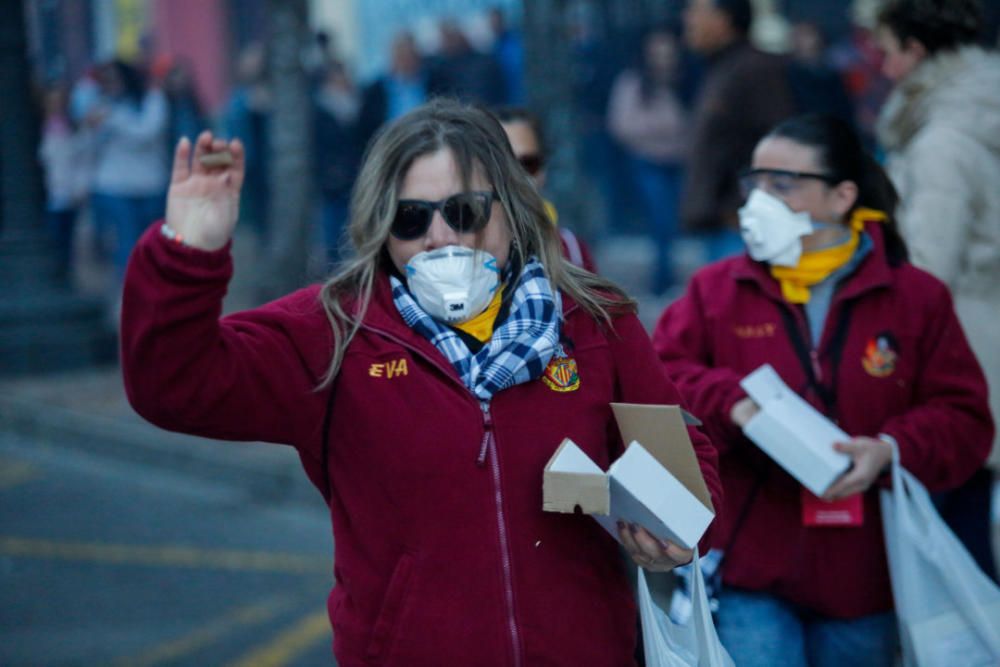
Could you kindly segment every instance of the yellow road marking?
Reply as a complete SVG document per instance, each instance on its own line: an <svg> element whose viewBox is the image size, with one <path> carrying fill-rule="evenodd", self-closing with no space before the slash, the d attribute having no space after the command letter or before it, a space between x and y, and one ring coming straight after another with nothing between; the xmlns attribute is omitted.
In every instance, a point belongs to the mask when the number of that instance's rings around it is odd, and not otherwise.
<svg viewBox="0 0 1000 667"><path fill-rule="evenodd" d="M123 667L149 667L178 660L216 642L226 636L244 627L261 625L291 607L294 602L291 598L281 596L257 604L237 608L189 634L155 647L135 657L120 659L117 664Z"/></svg>
<svg viewBox="0 0 1000 667"><path fill-rule="evenodd" d="M10 537L0 537L0 555L18 557L50 558L68 560L80 560L106 564L122 564L198 568L209 568L240 571L263 571L291 574L325 574L330 572L329 559L288 553L229 550L210 550L179 546L146 546L81 542L68 542Z"/></svg>
<svg viewBox="0 0 1000 667"><path fill-rule="evenodd" d="M38 468L31 464L25 462L5 460L0 460L0 491L17 485L29 480L37 477L41 474Z"/></svg>
<svg viewBox="0 0 1000 667"><path fill-rule="evenodd" d="M283 667L321 640L330 641L331 630L326 610L305 617L262 647L251 651L235 662L229 667Z"/></svg>

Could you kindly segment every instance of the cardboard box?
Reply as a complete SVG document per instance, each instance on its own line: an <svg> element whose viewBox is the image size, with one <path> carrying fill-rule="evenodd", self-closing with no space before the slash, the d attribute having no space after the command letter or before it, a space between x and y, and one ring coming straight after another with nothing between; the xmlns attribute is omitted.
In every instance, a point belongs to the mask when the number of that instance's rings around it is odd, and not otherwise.
<svg viewBox="0 0 1000 667"><path fill-rule="evenodd" d="M791 475L817 496L822 496L832 483L847 470L851 463L850 457L833 449L833 443L850 441L851 437L788 387L769 364L765 364L746 376L740 384L761 410L744 425L743 433Z"/></svg>
<svg viewBox="0 0 1000 667"><path fill-rule="evenodd" d="M684 422L697 422L677 406L612 403L612 408L627 450L604 472L570 439L565 439L545 467L543 479L543 510L551 512L573 513L577 508L593 517L617 540L619 520L640 525L656 537L674 542L685 548L694 548L714 517L715 512Z"/></svg>

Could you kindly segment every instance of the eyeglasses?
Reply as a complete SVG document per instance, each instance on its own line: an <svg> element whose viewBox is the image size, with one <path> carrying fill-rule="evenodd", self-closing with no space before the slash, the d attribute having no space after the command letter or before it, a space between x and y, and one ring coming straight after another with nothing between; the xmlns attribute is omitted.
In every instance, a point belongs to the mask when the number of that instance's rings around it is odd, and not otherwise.
<svg viewBox="0 0 1000 667"><path fill-rule="evenodd" d="M490 218L491 208L498 195L492 191L473 191L456 194L440 201L406 199L399 200L394 220L390 229L391 234L401 240L414 240L424 235L430 226L435 211L440 211L445 222L455 231L461 233L475 233L485 228Z"/></svg>
<svg viewBox="0 0 1000 667"><path fill-rule="evenodd" d="M822 181L830 185L835 185L840 180L829 174L792 171L787 170L759 168L745 170L740 174L739 181L740 188L743 196L747 197L754 188L762 188L778 196L784 196L792 193L798 186L800 179L813 179Z"/></svg>
<svg viewBox="0 0 1000 667"><path fill-rule="evenodd" d="M531 176L536 176L543 168L545 164L544 158L538 154L526 154L518 157L518 161Z"/></svg>

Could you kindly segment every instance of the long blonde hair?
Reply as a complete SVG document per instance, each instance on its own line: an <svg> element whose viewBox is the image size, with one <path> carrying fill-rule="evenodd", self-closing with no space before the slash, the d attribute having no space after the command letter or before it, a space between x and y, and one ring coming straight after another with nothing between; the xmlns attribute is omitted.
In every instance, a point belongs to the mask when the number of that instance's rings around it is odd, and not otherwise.
<svg viewBox="0 0 1000 667"><path fill-rule="evenodd" d="M613 283L563 261L559 234L547 216L542 199L530 177L517 162L500 122L487 111L451 100L437 99L417 108L385 127L368 147L352 195L348 234L355 253L326 281L319 295L333 331L334 344L330 367L320 386L327 386L336 375L350 341L358 331L371 299L378 272L390 269L385 248L397 206L399 189L413 161L444 148L451 151L467 188L473 172L481 173L492 185L505 212L514 249L524 258L535 256L542 263L554 288L567 294L596 319L610 325L611 312L635 311L635 302Z"/></svg>

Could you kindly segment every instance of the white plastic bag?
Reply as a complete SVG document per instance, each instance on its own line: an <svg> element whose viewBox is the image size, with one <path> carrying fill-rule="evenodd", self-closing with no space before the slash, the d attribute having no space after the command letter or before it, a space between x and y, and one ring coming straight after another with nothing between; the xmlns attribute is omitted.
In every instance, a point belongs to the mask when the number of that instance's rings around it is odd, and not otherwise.
<svg viewBox="0 0 1000 667"><path fill-rule="evenodd" d="M642 628L645 663L648 667L734 667L734 663L719 641L711 614L700 567L692 567L691 608L691 619L684 625L676 624L652 600L643 569L638 567L637 579L638 599ZM694 554L694 562L699 561L697 548Z"/></svg>
<svg viewBox="0 0 1000 667"><path fill-rule="evenodd" d="M1000 666L1000 590L981 570L938 514L925 487L899 464L898 455L893 454L893 490L883 490L880 497L888 563L898 619L905 667Z"/></svg>

